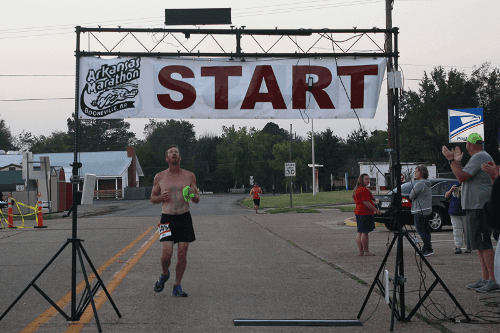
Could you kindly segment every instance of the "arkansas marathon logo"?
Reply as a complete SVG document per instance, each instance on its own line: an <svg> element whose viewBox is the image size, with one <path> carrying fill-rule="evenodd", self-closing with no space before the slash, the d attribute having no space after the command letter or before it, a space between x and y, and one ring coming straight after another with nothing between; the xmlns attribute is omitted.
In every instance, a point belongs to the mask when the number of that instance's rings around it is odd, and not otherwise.
<svg viewBox="0 0 500 333"><path fill-rule="evenodd" d="M86 78L86 83L80 97L81 107L84 114L90 117L99 118L118 112L124 118L138 112L135 105L136 97L139 93L138 84L138 80L140 77L140 58L133 58L125 61L110 65L105 63L98 69L89 69Z"/></svg>

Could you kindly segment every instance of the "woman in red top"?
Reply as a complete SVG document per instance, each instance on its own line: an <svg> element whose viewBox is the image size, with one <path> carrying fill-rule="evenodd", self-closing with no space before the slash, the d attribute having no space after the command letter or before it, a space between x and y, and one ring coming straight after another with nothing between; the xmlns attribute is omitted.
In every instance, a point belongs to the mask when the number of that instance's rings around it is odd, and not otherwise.
<svg viewBox="0 0 500 333"><path fill-rule="evenodd" d="M356 204L355 213L357 225L357 233L356 240L359 251L359 256L372 256L376 254L370 252L368 247L369 243L368 233L375 229L374 220L374 214L380 215L380 211L375 206L373 202L374 198L371 192L367 187L370 183L370 178L368 174L360 174L357 184L354 190L352 196Z"/></svg>

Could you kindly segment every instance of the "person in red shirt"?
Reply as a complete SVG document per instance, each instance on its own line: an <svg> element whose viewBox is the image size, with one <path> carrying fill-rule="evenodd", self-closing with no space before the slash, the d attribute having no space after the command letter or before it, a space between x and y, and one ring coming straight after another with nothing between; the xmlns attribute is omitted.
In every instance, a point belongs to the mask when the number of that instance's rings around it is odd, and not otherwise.
<svg viewBox="0 0 500 333"><path fill-rule="evenodd" d="M357 233L356 240L359 251L359 256L371 256L376 255L369 251L369 242L368 233L375 229L374 218L374 214L380 215L380 211L375 206L373 202L374 198L371 192L367 187L370 183L370 178L368 174L361 174L358 179L358 181L352 195L356 205L355 212L357 227Z"/></svg>
<svg viewBox="0 0 500 333"><path fill-rule="evenodd" d="M250 192L250 196L253 198L255 211L257 214L258 208L260 205L260 195L262 194L262 190L261 189L256 182L255 184L254 182L254 187L252 188Z"/></svg>

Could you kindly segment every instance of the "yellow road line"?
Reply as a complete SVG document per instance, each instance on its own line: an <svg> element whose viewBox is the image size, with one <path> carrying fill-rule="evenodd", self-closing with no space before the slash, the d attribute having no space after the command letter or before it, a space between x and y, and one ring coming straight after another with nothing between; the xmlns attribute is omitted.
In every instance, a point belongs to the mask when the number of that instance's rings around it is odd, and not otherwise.
<svg viewBox="0 0 500 333"><path fill-rule="evenodd" d="M159 237L159 233L155 233L142 247L123 267L120 271L116 273L114 277L109 283L106 287L110 295L111 295L116 288L132 269ZM66 332L78 332L91 320L94 315L93 309L90 305L85 311L81 317L80 321L72 323L69 328ZM106 301L108 299L106 293L100 291L94 300L96 309L97 311Z"/></svg>
<svg viewBox="0 0 500 333"><path fill-rule="evenodd" d="M55 308L51 306L38 317L22 330L21 333L28 333L35 332L39 327L47 322L59 313ZM154 227L150 227L142 234L124 248L114 256L107 261L97 269L98 274L101 274L106 268L117 260L121 256L148 234ZM71 300L71 291L70 291L58 301L56 303L61 309L65 307ZM76 293L78 294L84 289L86 285L84 280L76 286ZM92 274L88 276L89 284L95 279L95 275Z"/></svg>

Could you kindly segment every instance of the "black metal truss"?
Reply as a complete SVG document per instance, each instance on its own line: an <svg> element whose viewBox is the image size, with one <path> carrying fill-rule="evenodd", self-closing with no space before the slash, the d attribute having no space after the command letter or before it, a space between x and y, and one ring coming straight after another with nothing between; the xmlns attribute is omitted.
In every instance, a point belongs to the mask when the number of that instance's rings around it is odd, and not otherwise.
<svg viewBox="0 0 500 333"><path fill-rule="evenodd" d="M89 41L87 51L81 49L81 44L77 45L76 56L116 56L149 57L228 57L234 60L243 60L253 58L310 58L333 57L377 57L398 58L397 44L398 28L386 29L373 28L368 29L249 29L232 27L228 29L198 29L188 28L184 29L148 28L87 28L76 26L77 35L88 34ZM242 40L243 36L250 36L249 40L257 50L250 52L242 52ZM194 47L188 49L181 41L184 37L187 41L196 35L199 39ZM215 42L216 51L202 51L201 47L210 40ZM392 40L395 47L394 51L385 51L385 44L388 39ZM227 46L228 40L220 41L221 37L234 36L236 44ZM326 52L317 52L318 45L326 42L330 51ZM307 47L297 41L297 37L308 37ZM332 37L339 35L352 35L342 40L337 40ZM263 39L269 41L271 37L271 46L263 46ZM362 41L370 46L361 46L362 50L352 50L361 45ZM177 45L166 43L166 38L171 38ZM149 36L149 47L144 41L144 35ZM287 48L284 52L272 52L279 47L280 49ZM116 39L112 41L104 40L109 36ZM126 45L132 39L134 46ZM290 46L286 46L283 41L288 41ZM383 39L377 43L376 38ZM294 50L288 52L291 46ZM155 36L161 34L160 39ZM168 50L159 50L166 47Z"/></svg>

